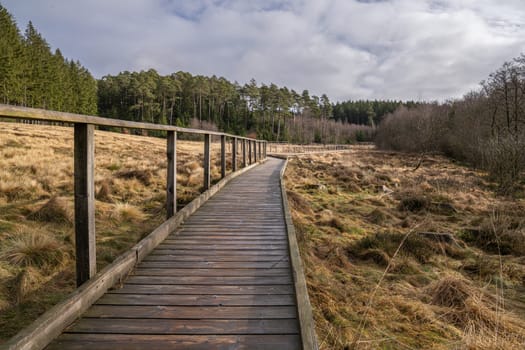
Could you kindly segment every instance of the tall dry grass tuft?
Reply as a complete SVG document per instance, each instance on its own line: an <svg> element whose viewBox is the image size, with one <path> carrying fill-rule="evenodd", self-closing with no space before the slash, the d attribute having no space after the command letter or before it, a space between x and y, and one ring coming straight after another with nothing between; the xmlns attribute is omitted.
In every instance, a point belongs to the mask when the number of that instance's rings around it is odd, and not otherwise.
<svg viewBox="0 0 525 350"><path fill-rule="evenodd" d="M138 208L128 203L116 203L115 202L110 217L120 223L127 222L136 223L141 222L145 220L147 216Z"/></svg>
<svg viewBox="0 0 525 350"><path fill-rule="evenodd" d="M424 290L424 294L430 299L430 304L438 306L435 312L442 318L452 323L464 332L463 341L473 349L478 349L481 344L493 344L487 348L499 349L497 342L498 338L508 346L513 345L525 344L525 329L518 318L504 310L499 296L492 295L486 290L481 290L466 279L459 276L450 276L445 276L431 284ZM510 339L514 340L509 344Z"/></svg>
<svg viewBox="0 0 525 350"><path fill-rule="evenodd" d="M62 245L55 239L49 235L38 232L30 232L20 231L7 237L4 242L0 255L0 259L4 260L13 265L23 267L35 267L43 269L50 268L54 268L62 264L66 257Z"/></svg>

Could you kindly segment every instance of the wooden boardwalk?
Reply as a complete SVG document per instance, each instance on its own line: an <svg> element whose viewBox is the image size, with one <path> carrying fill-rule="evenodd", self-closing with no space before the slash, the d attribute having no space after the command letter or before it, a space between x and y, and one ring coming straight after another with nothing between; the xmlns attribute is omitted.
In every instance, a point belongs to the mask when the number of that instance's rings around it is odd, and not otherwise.
<svg viewBox="0 0 525 350"><path fill-rule="evenodd" d="M295 292L290 259L279 177L284 160L270 158L267 162L234 179L204 205L142 261L120 288L112 289L94 304L84 315L48 346L48 350L65 349L257 349L301 349L301 334L299 326Z"/></svg>

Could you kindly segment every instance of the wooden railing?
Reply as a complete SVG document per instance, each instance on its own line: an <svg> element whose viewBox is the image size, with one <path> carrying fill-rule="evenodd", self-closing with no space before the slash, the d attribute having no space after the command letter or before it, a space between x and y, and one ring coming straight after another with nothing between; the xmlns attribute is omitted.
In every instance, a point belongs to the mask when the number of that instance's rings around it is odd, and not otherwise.
<svg viewBox="0 0 525 350"><path fill-rule="evenodd" d="M204 173L203 187L205 192L211 185L211 136L220 136L221 178L226 177L226 138L230 139L232 144L232 171L236 173L238 164L238 147L240 142L242 158L242 168L266 158L267 150L266 141L243 137L219 132L121 120L21 107L0 104L0 117L27 120L36 120L57 123L72 124L74 129L74 187L76 271L77 287L96 275L95 218L94 153L94 132L95 126L117 127L135 129L165 131L167 135L167 182L166 191L167 195L166 204L167 218L174 216L177 209L176 186L176 171L177 155L176 151L177 133L202 134L204 138L204 159L203 163Z"/></svg>
<svg viewBox="0 0 525 350"><path fill-rule="evenodd" d="M332 144L308 144L304 145L287 143L269 142L267 145L268 153L277 154L292 154L311 153L322 152L335 151L348 150L352 147L350 145Z"/></svg>

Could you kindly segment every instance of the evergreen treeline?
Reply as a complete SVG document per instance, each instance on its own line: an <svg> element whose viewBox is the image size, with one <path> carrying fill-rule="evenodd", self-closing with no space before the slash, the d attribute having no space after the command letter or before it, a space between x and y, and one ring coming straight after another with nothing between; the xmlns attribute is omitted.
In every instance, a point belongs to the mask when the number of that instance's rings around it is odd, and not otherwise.
<svg viewBox="0 0 525 350"><path fill-rule="evenodd" d="M108 75L97 81L79 62L65 59L58 48L53 54L48 43L30 22L22 36L12 15L0 4L0 103L138 121L201 128L210 128L241 135L249 135L272 141L283 141L299 143L342 143L371 140L374 124L367 119L372 109L376 120L384 113L384 103L378 101L366 102L366 118L354 117L352 101L333 105L325 94L321 96L310 95L308 89L300 92L273 84L258 84L253 79L244 85L216 76L209 77L182 72L162 76L152 69L139 72L122 72L117 75ZM339 113L340 106L343 112Z"/></svg>
<svg viewBox="0 0 525 350"><path fill-rule="evenodd" d="M97 113L97 82L86 69L79 62L65 59L58 48L53 54L48 43L29 21L24 35L21 34L13 17L1 4L0 6L0 103L93 115Z"/></svg>
<svg viewBox="0 0 525 350"><path fill-rule="evenodd" d="M194 76L186 72L179 72L164 76L159 75L154 69L137 72L123 72L115 76L109 75L99 80L99 112L102 116L132 120L183 126L193 125L192 119L197 119L197 127L208 125L215 125L221 130L237 134L245 134L251 131L256 132L257 136L270 140L284 141L289 139L290 132L288 120L298 118L313 118L328 121L332 116L332 106L327 96L311 96L306 89L300 94L293 90L273 84L267 85L263 84L259 85L252 79L249 83L241 85L236 82L233 83L222 77Z"/></svg>
<svg viewBox="0 0 525 350"><path fill-rule="evenodd" d="M339 102L333 106L333 118L337 121L342 121L346 123L374 126L378 125L386 115L394 112L398 107L403 106L410 108L417 106L418 103L411 101L404 102L392 100L383 101L377 100L362 100Z"/></svg>

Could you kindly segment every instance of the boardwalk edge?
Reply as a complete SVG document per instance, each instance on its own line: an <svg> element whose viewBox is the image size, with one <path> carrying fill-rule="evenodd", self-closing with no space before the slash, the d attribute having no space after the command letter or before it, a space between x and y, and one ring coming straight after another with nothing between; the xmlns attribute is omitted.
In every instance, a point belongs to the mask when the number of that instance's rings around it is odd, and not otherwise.
<svg viewBox="0 0 525 350"><path fill-rule="evenodd" d="M295 292L296 292L298 317L300 326L302 346L303 350L317 350L318 346L311 306L309 299L304 272L294 227L288 203L285 184L284 175L288 162L288 158L283 157L282 159L286 159L280 173L280 182L284 215L285 219L293 275Z"/></svg>
<svg viewBox="0 0 525 350"><path fill-rule="evenodd" d="M87 282L70 294L67 298L44 313L31 324L5 343L0 345L0 350L40 350L44 348L78 318L110 288L116 284L121 283L141 260L146 256L187 218L199 208L210 198L225 186L228 182L247 171L265 162L267 158L228 175L191 202L125 253L116 258L114 262L107 266Z"/></svg>

